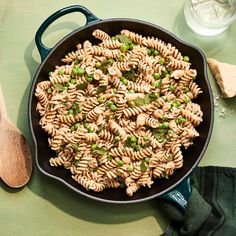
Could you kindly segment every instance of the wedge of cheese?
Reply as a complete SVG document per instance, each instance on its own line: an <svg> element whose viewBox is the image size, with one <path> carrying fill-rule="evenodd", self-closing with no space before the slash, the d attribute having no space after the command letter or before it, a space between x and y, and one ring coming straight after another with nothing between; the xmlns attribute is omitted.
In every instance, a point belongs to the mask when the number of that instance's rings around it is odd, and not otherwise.
<svg viewBox="0 0 236 236"><path fill-rule="evenodd" d="M236 65L226 64L228 63L223 63L211 58L208 58L207 61L211 71L219 86L222 92L223 96L228 98L236 96Z"/></svg>

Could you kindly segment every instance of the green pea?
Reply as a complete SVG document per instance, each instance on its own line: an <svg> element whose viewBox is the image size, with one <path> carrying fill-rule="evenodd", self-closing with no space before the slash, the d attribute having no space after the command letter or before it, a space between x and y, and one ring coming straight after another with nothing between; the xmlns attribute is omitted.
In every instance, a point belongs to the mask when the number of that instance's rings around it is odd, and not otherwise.
<svg viewBox="0 0 236 236"><path fill-rule="evenodd" d="M132 173L134 169L133 166L128 166L127 169L127 171L131 173L131 171Z"/></svg>
<svg viewBox="0 0 236 236"><path fill-rule="evenodd" d="M79 62L78 58L77 60L76 58L73 62L75 63L73 64L78 64Z"/></svg>
<svg viewBox="0 0 236 236"><path fill-rule="evenodd" d="M74 113L73 109L69 109L67 113L69 114L73 114Z"/></svg>
<svg viewBox="0 0 236 236"><path fill-rule="evenodd" d="M121 76L120 79L121 83L122 82L127 79L123 76Z"/></svg>
<svg viewBox="0 0 236 236"><path fill-rule="evenodd" d="M152 95L156 98L159 98L160 97L160 93L156 92Z"/></svg>
<svg viewBox="0 0 236 236"><path fill-rule="evenodd" d="M86 75L86 81L89 83L93 81L93 76L92 75L88 75L87 77Z"/></svg>
<svg viewBox="0 0 236 236"><path fill-rule="evenodd" d="M136 91L132 90L127 91L132 94L135 93L135 92Z"/></svg>
<svg viewBox="0 0 236 236"><path fill-rule="evenodd" d="M123 46L122 44L120 48L121 52L125 53L124 52L128 51L129 47L128 45L123 44Z"/></svg>
<svg viewBox="0 0 236 236"><path fill-rule="evenodd" d="M130 101L129 104L129 106L133 108L133 107L137 106L136 105L134 101Z"/></svg>
<svg viewBox="0 0 236 236"><path fill-rule="evenodd" d="M59 76L60 75L63 75L64 74L64 70L62 69L58 71Z"/></svg>
<svg viewBox="0 0 236 236"><path fill-rule="evenodd" d="M110 106L114 104L113 102L109 100L108 102L107 100L107 105Z"/></svg>
<svg viewBox="0 0 236 236"><path fill-rule="evenodd" d="M77 74L80 75L84 75L85 72L84 69L83 69L79 67L77 69Z"/></svg>
<svg viewBox="0 0 236 236"><path fill-rule="evenodd" d="M84 123L84 126L87 130L89 128L89 124L88 123Z"/></svg>
<svg viewBox="0 0 236 236"><path fill-rule="evenodd" d="M92 151L93 150L96 150L97 148L97 144L93 143L91 146Z"/></svg>
<svg viewBox="0 0 236 236"><path fill-rule="evenodd" d="M165 59L164 58L160 58L159 61L159 62L162 66L165 62Z"/></svg>
<svg viewBox="0 0 236 236"><path fill-rule="evenodd" d="M168 72L165 76L165 78L170 78L170 74Z"/></svg>
<svg viewBox="0 0 236 236"><path fill-rule="evenodd" d="M137 138L135 136L131 136L130 139L131 144L132 143L136 143L137 142Z"/></svg>
<svg viewBox="0 0 236 236"><path fill-rule="evenodd" d="M119 142L120 141L120 137L119 136L115 136L114 140L115 142Z"/></svg>
<svg viewBox="0 0 236 236"><path fill-rule="evenodd" d="M160 83L156 81L155 80L152 84L152 86L156 87L154 88L159 88L160 87Z"/></svg>
<svg viewBox="0 0 236 236"><path fill-rule="evenodd" d="M145 157L144 161L147 163L151 162L150 161L150 158L149 157Z"/></svg>
<svg viewBox="0 0 236 236"><path fill-rule="evenodd" d="M94 128L93 130L90 126L88 129L88 133L93 133L94 132Z"/></svg>
<svg viewBox="0 0 236 236"><path fill-rule="evenodd" d="M143 135L143 139L146 143L146 141L149 141L149 137L145 135L144 137Z"/></svg>
<svg viewBox="0 0 236 236"><path fill-rule="evenodd" d="M116 40L116 37L114 36L111 37L112 40Z"/></svg>
<svg viewBox="0 0 236 236"><path fill-rule="evenodd" d="M104 98L100 97L97 99L98 103L101 103L99 104L103 103L103 99Z"/></svg>
<svg viewBox="0 0 236 236"><path fill-rule="evenodd" d="M51 71L47 74L50 76L54 73Z"/></svg>
<svg viewBox="0 0 236 236"><path fill-rule="evenodd" d="M114 88L113 91L116 95L117 91L118 93L118 89Z"/></svg>
<svg viewBox="0 0 236 236"><path fill-rule="evenodd" d="M160 79L161 77L160 73L154 73L153 75L154 79Z"/></svg>
<svg viewBox="0 0 236 236"><path fill-rule="evenodd" d="M100 68L102 66L101 62L97 62L95 65L96 68Z"/></svg>
<svg viewBox="0 0 236 236"><path fill-rule="evenodd" d="M107 60L107 62L110 66L111 65L114 63L114 59L111 58Z"/></svg>
<svg viewBox="0 0 236 236"><path fill-rule="evenodd" d="M181 105L180 101L178 100L176 100L175 103L178 107Z"/></svg>
<svg viewBox="0 0 236 236"><path fill-rule="evenodd" d="M130 146L135 149L136 145L136 143L130 143Z"/></svg>
<svg viewBox="0 0 236 236"><path fill-rule="evenodd" d="M188 98L187 97L184 101L185 103L189 103L191 100Z"/></svg>
<svg viewBox="0 0 236 236"><path fill-rule="evenodd" d="M180 117L176 119L176 123L179 124L184 123L186 120L186 118L182 117Z"/></svg>
<svg viewBox="0 0 236 236"><path fill-rule="evenodd" d="M120 183L120 188L125 188L125 183L123 182Z"/></svg>
<svg viewBox="0 0 236 236"><path fill-rule="evenodd" d="M124 164L125 163L121 160L118 160L117 162L117 166L123 166Z"/></svg>
<svg viewBox="0 0 236 236"><path fill-rule="evenodd" d="M128 80L127 79L123 79L122 83L125 85L129 84L128 83Z"/></svg>
<svg viewBox="0 0 236 236"><path fill-rule="evenodd" d="M48 88L47 91L47 93L51 94L52 92L52 88Z"/></svg>
<svg viewBox="0 0 236 236"><path fill-rule="evenodd" d="M72 84L76 84L76 79L70 79L69 83L70 82Z"/></svg>
<svg viewBox="0 0 236 236"><path fill-rule="evenodd" d="M166 129L169 128L169 122L163 122L162 124L162 128Z"/></svg>
<svg viewBox="0 0 236 236"><path fill-rule="evenodd" d="M111 111L115 112L117 109L117 108L114 104L110 106Z"/></svg>
<svg viewBox="0 0 236 236"><path fill-rule="evenodd" d="M183 59L184 60L182 61L189 62L189 57L188 56L184 56Z"/></svg>

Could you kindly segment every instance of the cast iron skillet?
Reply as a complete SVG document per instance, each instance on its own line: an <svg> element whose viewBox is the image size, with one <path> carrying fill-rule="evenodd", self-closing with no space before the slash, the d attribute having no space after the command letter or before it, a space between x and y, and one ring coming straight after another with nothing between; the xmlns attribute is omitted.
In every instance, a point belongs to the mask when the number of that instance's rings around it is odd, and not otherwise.
<svg viewBox="0 0 236 236"><path fill-rule="evenodd" d="M134 203L143 201L157 197L162 197L178 204L182 210L186 207L188 197L190 196L191 190L189 176L204 155L210 139L213 125L213 98L207 76L206 60L202 52L197 48L181 40L171 33L164 29L158 26L141 20L118 18L102 20L98 18L86 8L79 5L75 5L60 10L52 15L41 25L36 34L35 40L42 59L42 62L37 71L32 83L29 101L29 117L30 127L35 146L35 156L37 165L40 171L46 175L62 182L75 191L87 197L104 202L115 203ZM110 35L116 35L123 29L127 29L146 36L154 36L177 47L183 55L188 55L191 59L192 67L198 71L197 82L204 92L195 101L200 105L204 114L203 121L197 128L200 136L194 140L194 144L186 150L183 150L184 160L184 164L182 168L176 171L168 180L164 179L156 180L151 188L142 188L130 198L126 194L124 189L106 189L100 193L96 193L92 191L87 191L72 179L69 172L64 169L56 168L52 168L49 164L48 159L55 154L48 147L47 137L46 133L42 130L39 124L40 117L36 111L37 98L34 95L36 84L48 78L48 72L54 70L55 65L61 65L61 59L67 53L74 50L76 45L86 40L90 40L93 44L99 42L92 36L92 32L96 29L100 29L106 32ZM61 16L73 12L79 12L85 15L87 21L86 25L74 31L64 38L51 49L44 46L41 40L42 34L51 23Z"/></svg>

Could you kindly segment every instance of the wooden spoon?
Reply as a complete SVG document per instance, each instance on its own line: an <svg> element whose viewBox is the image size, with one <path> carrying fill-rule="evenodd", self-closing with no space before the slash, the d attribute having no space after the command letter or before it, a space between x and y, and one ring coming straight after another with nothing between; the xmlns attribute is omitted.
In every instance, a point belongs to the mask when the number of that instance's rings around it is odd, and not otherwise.
<svg viewBox="0 0 236 236"><path fill-rule="evenodd" d="M0 177L5 183L11 187L16 188L24 186L29 180L31 175L32 169L32 158L31 151L29 145L27 141L21 132L16 126L11 123L7 117L7 113L4 101L2 90L0 84Z"/></svg>

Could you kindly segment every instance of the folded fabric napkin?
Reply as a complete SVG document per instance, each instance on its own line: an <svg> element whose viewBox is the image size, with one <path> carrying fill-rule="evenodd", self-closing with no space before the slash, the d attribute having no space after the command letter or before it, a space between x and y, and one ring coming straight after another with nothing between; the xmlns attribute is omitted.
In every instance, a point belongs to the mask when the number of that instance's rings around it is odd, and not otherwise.
<svg viewBox="0 0 236 236"><path fill-rule="evenodd" d="M165 212L167 217L170 221L170 224L164 232L163 236L178 236L176 235L203 236L213 235L216 236L236 236L236 168L222 167L216 167L210 166L208 167L199 167L195 169L191 177L192 183L192 193L190 197L186 211L183 213L176 207L170 203L164 200L159 200L159 207Z"/></svg>

